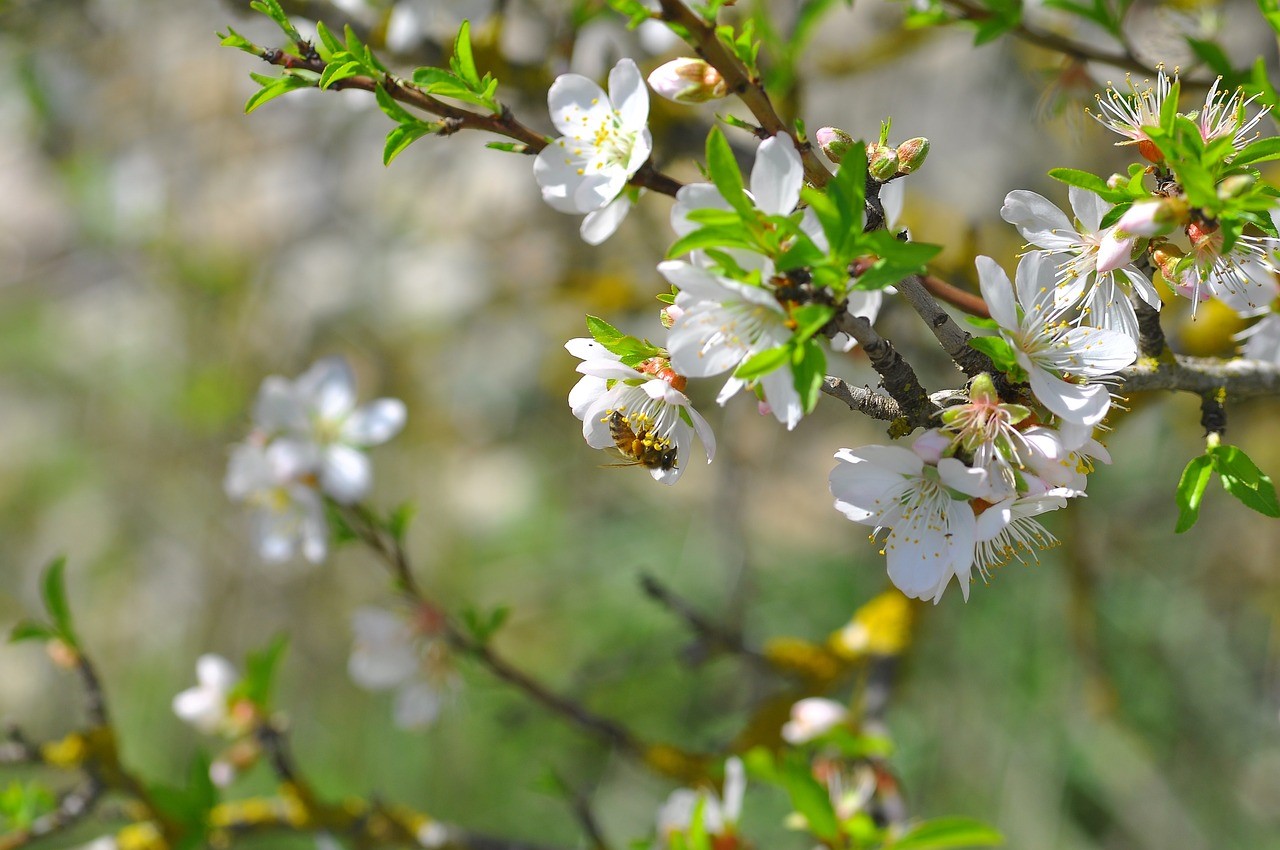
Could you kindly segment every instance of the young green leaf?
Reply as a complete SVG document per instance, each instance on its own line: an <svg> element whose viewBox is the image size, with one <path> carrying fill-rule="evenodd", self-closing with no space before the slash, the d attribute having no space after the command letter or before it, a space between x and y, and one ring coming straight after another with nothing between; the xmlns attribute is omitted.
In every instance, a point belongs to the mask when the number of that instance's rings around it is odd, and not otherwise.
<svg viewBox="0 0 1280 850"><path fill-rule="evenodd" d="M388 165L411 144L418 139L435 132L439 128L439 124L431 124L415 120L411 123L400 124L388 133L384 147L383 158L384 165Z"/></svg>
<svg viewBox="0 0 1280 850"><path fill-rule="evenodd" d="M1259 469L1243 450L1231 445L1219 445L1210 450L1214 466L1220 476L1224 490L1251 509L1270 517L1280 517L1280 508L1274 486L1269 477Z"/></svg>
<svg viewBox="0 0 1280 850"><path fill-rule="evenodd" d="M34 640L45 641L58 637L58 632L46 624L29 621L21 621L11 629L8 639L10 643L17 643Z"/></svg>
<svg viewBox="0 0 1280 850"><path fill-rule="evenodd" d="M936 819L919 824L889 845L894 850L947 850L951 848L970 848L999 846L1005 842L1002 834L982 822L966 818L953 817Z"/></svg>
<svg viewBox="0 0 1280 850"><path fill-rule="evenodd" d="M73 628L71 612L65 589L65 556L58 556L46 566L42 583L42 593L43 601L59 637L74 648L78 645Z"/></svg>
<svg viewBox="0 0 1280 850"><path fill-rule="evenodd" d="M758 352L741 363L733 373L733 377L748 381L752 380L777 369L790 361L792 349L788 346L784 345Z"/></svg>
<svg viewBox="0 0 1280 850"><path fill-rule="evenodd" d="M1185 468L1180 479L1175 496L1179 509L1179 515L1174 533L1182 533L1190 529L1197 522L1200 505L1213 471L1213 461L1209 455L1203 455L1192 459Z"/></svg>
<svg viewBox="0 0 1280 850"><path fill-rule="evenodd" d="M239 694L263 710L269 710L271 697L280 663L288 647L288 636L281 634L273 638L265 648L249 653L246 657L244 678L236 689Z"/></svg>
<svg viewBox="0 0 1280 850"><path fill-rule="evenodd" d="M822 346L814 339L805 339L803 344L795 347L792 359L792 369L795 386L805 412L810 413L816 407L826 375L826 357Z"/></svg>
<svg viewBox="0 0 1280 850"><path fill-rule="evenodd" d="M454 73L473 88L479 88L481 84L477 68L475 64L470 36L470 21L464 20L460 28L454 43L454 50L450 60L450 65Z"/></svg>
<svg viewBox="0 0 1280 850"><path fill-rule="evenodd" d="M261 89L249 98L245 105L244 110L247 115L266 103L282 95L294 90L312 87L315 82L304 77L292 74L286 74L280 77L273 77L251 73L251 77L262 85Z"/></svg>
<svg viewBox="0 0 1280 850"><path fill-rule="evenodd" d="M742 175L728 141L718 127L713 127L709 133L706 142L706 161L709 177L721 194L733 209L744 215L753 214L753 205L746 195Z"/></svg>

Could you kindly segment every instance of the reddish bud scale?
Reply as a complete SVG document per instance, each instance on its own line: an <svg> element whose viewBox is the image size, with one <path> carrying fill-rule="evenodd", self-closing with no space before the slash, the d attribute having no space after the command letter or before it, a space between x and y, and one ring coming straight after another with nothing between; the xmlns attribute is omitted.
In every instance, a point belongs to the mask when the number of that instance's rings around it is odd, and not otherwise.
<svg viewBox="0 0 1280 850"><path fill-rule="evenodd" d="M1187 225L1186 232L1193 246L1200 246L1207 239L1213 236L1219 229L1218 225L1214 223L1201 221L1194 221Z"/></svg>
<svg viewBox="0 0 1280 850"><path fill-rule="evenodd" d="M687 379L673 370L670 365L670 361L665 358L655 357L645 361L638 366L637 370L644 374L649 374L666 382L674 389L684 393L687 385Z"/></svg>
<svg viewBox="0 0 1280 850"><path fill-rule="evenodd" d="M1140 155L1149 161L1155 163L1160 163L1164 161L1164 156L1159 150L1154 143L1145 138L1138 141L1137 147Z"/></svg>

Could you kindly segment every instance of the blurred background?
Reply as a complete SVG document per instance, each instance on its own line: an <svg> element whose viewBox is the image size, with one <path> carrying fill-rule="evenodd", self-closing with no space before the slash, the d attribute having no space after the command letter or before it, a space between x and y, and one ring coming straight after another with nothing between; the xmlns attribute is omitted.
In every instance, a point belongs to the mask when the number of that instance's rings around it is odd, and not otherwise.
<svg viewBox="0 0 1280 850"><path fill-rule="evenodd" d="M577 362L561 348L592 312L640 335L658 336L655 264L671 240L668 199L649 194L611 242L592 250L577 238L578 221L542 204L527 157L486 150L477 134L422 140L384 169L385 118L362 92L299 92L243 116L261 62L217 44L227 23L264 45L278 41L270 22L231 0L8 0L0 9L0 626L37 612L39 568L65 552L81 636L102 669L129 762L154 778L179 778L200 741L169 710L202 651L238 658L283 630L293 637L279 691L302 765L330 795L374 793L478 830L573 846L582 840L569 805L544 789L551 771L590 793L608 837L619 845L651 834L656 808L674 786L620 760L464 662L465 685L432 729L406 733L390 725L390 697L359 691L346 676L353 607L392 599L380 568L359 548L340 548L324 566L262 564L249 543L247 516L221 492L228 445L246 435L253 394L266 374L297 375L319 356L342 353L355 365L364 399L393 394L409 405L407 431L374 453L377 504L417 503L410 543L424 583L451 607L512 606L495 646L558 689L654 738L709 749L729 740L770 685L729 657L692 668L679 659L689 632L641 593L638 576L648 572L756 644L779 634L820 640L887 585L882 558L864 533L832 510L825 480L837 448L884 440L883 429L827 399L789 435L744 397L716 409L714 384L691 389L721 441L715 465L693 465L673 489L634 469L603 469L564 402ZM1211 491L1198 527L1175 538L1173 490L1184 462L1202 450L1195 397L1133 397L1107 443L1116 461L1091 477L1089 497L1047 522L1065 544L1033 566L1007 566L965 603L954 589L937 607L924 605L887 714L902 784L914 816L964 814L996 824L1013 848L1280 848L1280 527ZM837 4L797 63L786 110L866 138L891 116L894 142L922 134L933 142L928 164L908 181L905 222L915 238L948 246L934 270L961 286L973 286L972 256L985 252L1012 266L1019 238L997 215L1006 192L1029 187L1066 206L1066 190L1043 176L1050 167L1123 170L1124 152L1080 110L1120 70L1077 65L1006 39L975 50L970 31L903 31L901 3ZM600 79L621 55L633 56L645 72L681 52L667 40L628 32L609 11L573 26L568 3L511 0L500 23L485 5L299 3L298 16L356 23L399 69L438 61L463 15L474 18L478 61L502 80L500 94L527 123L549 132L544 93L551 76L571 69ZM1192 65L1178 34L1215 23L1238 64L1276 51L1250 2L1136 5L1131 37L1155 63ZM34 644L3 649L0 713L40 739L62 734L82 720L78 689ZM679 107L653 99L657 164L686 180L717 106ZM906 305L888 303L879 326L919 365L931 390L958 384ZM1229 438L1278 475L1277 401L1232 405ZM1165 324L1180 351L1229 354L1234 320L1204 312L1194 325L1174 310ZM780 826L785 801L761 789L748 792L745 831L770 848L805 846ZM855 355L831 368L861 385L875 376ZM768 3L781 28L795 17L794 2Z"/></svg>

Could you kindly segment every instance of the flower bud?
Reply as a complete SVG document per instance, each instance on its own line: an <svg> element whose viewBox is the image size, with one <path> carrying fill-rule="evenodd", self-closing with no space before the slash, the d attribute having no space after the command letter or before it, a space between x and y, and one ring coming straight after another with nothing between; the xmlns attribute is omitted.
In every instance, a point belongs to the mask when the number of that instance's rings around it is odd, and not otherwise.
<svg viewBox="0 0 1280 850"><path fill-rule="evenodd" d="M898 160L898 169L900 173L905 174L913 173L924 163L930 148L929 139L922 137L915 137L900 144L897 148L896 153Z"/></svg>
<svg viewBox="0 0 1280 850"><path fill-rule="evenodd" d="M867 146L868 170L872 177L882 182L886 181L897 175L899 171L899 162L896 150L885 145L877 144L871 144Z"/></svg>
<svg viewBox="0 0 1280 850"><path fill-rule="evenodd" d="M1226 199L1237 197L1254 184L1255 178L1250 174L1237 174L1224 179L1217 185L1217 193L1219 198Z"/></svg>
<svg viewBox="0 0 1280 850"><path fill-rule="evenodd" d="M682 57L666 63L653 71L648 78L649 85L660 96L678 103L700 103L725 97L728 92L726 83L719 71L704 60Z"/></svg>
<svg viewBox="0 0 1280 850"><path fill-rule="evenodd" d="M1180 199L1168 198L1146 200L1135 204L1117 221L1116 229L1127 235L1150 237L1163 235L1168 233L1185 220L1188 210L1186 202Z"/></svg>
<svg viewBox="0 0 1280 850"><path fill-rule="evenodd" d="M1106 182L1107 187L1111 189L1119 189L1128 184L1129 180L1127 176L1118 173L1114 173L1109 176Z"/></svg>
<svg viewBox="0 0 1280 850"><path fill-rule="evenodd" d="M1125 232L1117 225L1107 229L1099 242L1096 260L1096 271L1100 274L1116 270L1129 264L1132 258L1133 249L1139 237Z"/></svg>
<svg viewBox="0 0 1280 850"><path fill-rule="evenodd" d="M1186 233L1194 248L1199 248L1208 240L1215 236L1219 230L1219 226L1210 222L1200 221L1193 221L1186 226Z"/></svg>
<svg viewBox="0 0 1280 850"><path fill-rule="evenodd" d="M1183 251L1176 246L1168 243L1163 243L1152 252L1152 260L1167 282L1171 283L1177 279L1177 266L1184 257Z"/></svg>
<svg viewBox="0 0 1280 850"><path fill-rule="evenodd" d="M663 327L669 330L683 314L684 310L675 304L670 304L660 311L660 321Z"/></svg>
<svg viewBox="0 0 1280 850"><path fill-rule="evenodd" d="M814 137L824 154L833 162L838 164L854 143L854 139L845 131L834 127L824 127L817 130Z"/></svg>
<svg viewBox="0 0 1280 850"><path fill-rule="evenodd" d="M792 706L790 719L782 728L781 734L784 740L794 745L805 743L824 734L844 722L848 716L848 709L843 705L832 700L823 698L807 698L799 701Z"/></svg>

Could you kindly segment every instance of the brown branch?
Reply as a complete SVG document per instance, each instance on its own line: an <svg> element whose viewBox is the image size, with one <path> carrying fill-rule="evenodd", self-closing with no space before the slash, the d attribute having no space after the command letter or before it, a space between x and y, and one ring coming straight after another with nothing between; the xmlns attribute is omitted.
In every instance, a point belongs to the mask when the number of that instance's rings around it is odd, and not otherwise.
<svg viewBox="0 0 1280 850"><path fill-rule="evenodd" d="M1132 366L1118 373L1122 392L1133 392L1160 390L1181 391L1200 395L1222 389L1232 398L1240 398L1267 395L1280 395L1280 365L1241 358L1228 360L1175 355L1172 360L1158 360L1142 358Z"/></svg>
<svg viewBox="0 0 1280 850"><path fill-rule="evenodd" d="M873 368L880 374L884 388L901 408L902 416L911 428L927 426L935 417L937 410L909 363L900 355L889 341L879 335L865 317L855 316L845 311L834 320L838 330L856 339L867 355Z"/></svg>
<svg viewBox="0 0 1280 850"><path fill-rule="evenodd" d="M919 276L911 276L898 283L897 288L921 317L947 354L970 379L983 371L996 376L996 371L989 357L968 345L971 335L958 325L934 299Z"/></svg>
<svg viewBox="0 0 1280 850"><path fill-rule="evenodd" d="M334 82L328 89L352 89L373 92L380 88L396 101L443 119L440 135L449 135L462 130L480 130L511 139L525 146L525 153L536 154L550 143L548 138L519 121L505 104L499 104L500 109L496 114L476 112L450 104L432 96L413 83L388 74L379 79L363 75L354 76ZM646 163L629 181L631 185L674 197L683 184L671 177L656 170L651 163ZM322 74L327 64L317 56L299 57L278 49L265 50L261 57L267 63L290 69L299 69Z"/></svg>
<svg viewBox="0 0 1280 850"><path fill-rule="evenodd" d="M769 662L761 653L746 644L741 633L713 621L697 610L654 576L643 573L640 578L642 588L646 595L680 618L699 639L690 649L695 661L702 661L712 652L719 650L727 651L740 656L758 667L770 668Z"/></svg>
<svg viewBox="0 0 1280 850"><path fill-rule="evenodd" d="M832 176L816 155L810 142L799 138L786 124L777 112L759 77L753 75L718 37L713 26L686 6L682 0L659 0L662 20L682 28L689 33L687 40L701 58L717 69L724 79L729 91L736 95L750 111L766 135L786 135L792 139L802 159L806 181L817 187L823 187Z"/></svg>
<svg viewBox="0 0 1280 850"><path fill-rule="evenodd" d="M853 412L859 412L876 419L886 421L893 421L903 416L902 408L896 401L864 387L856 387L835 376L826 376L820 389L823 393L846 404Z"/></svg>
<svg viewBox="0 0 1280 850"><path fill-rule="evenodd" d="M974 316L989 319L990 313L985 301L981 296L959 288L933 275L925 275L920 278L922 284L927 291L936 298Z"/></svg>
<svg viewBox="0 0 1280 850"><path fill-rule="evenodd" d="M571 699L557 694L513 665L487 645L474 639L449 618L445 616L443 629L447 638L453 646L477 661L494 676L518 689L533 701L622 751L637 758L643 758L648 749L636 736L618 722L596 714ZM353 532L380 558L391 572L401 592L417 604L432 604L414 577L407 554L401 543L382 529L369 511L361 506L349 507L338 506Z"/></svg>

